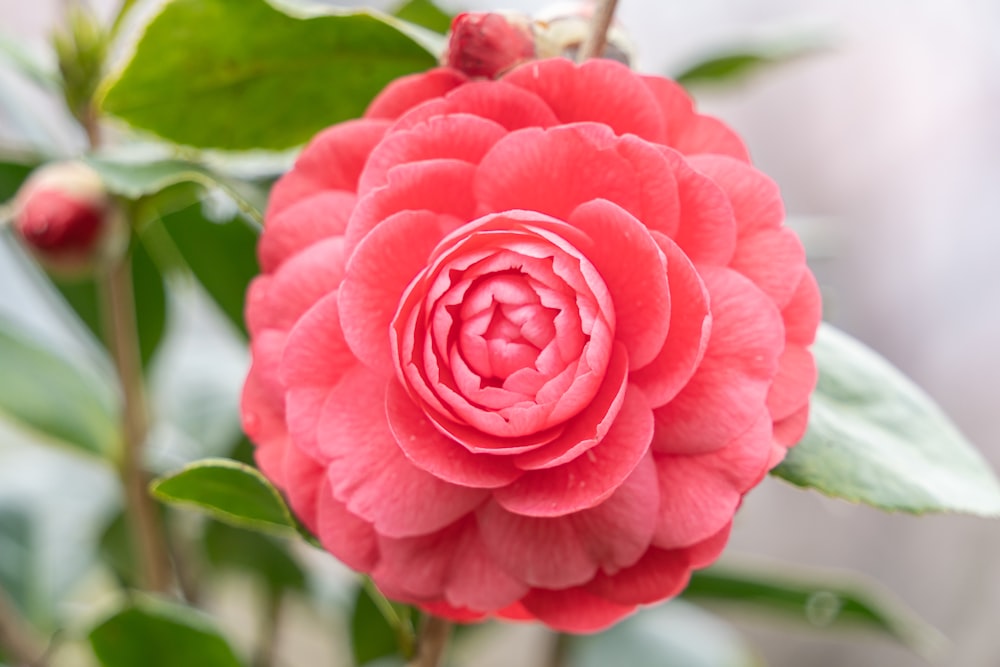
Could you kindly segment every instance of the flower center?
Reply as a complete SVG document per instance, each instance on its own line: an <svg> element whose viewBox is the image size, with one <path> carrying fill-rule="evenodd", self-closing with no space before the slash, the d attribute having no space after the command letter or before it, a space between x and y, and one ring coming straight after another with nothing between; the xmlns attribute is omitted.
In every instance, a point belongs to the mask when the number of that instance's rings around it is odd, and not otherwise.
<svg viewBox="0 0 1000 667"><path fill-rule="evenodd" d="M471 289L466 302L457 308L452 307L452 316L461 322L457 341L460 352L471 369L480 376L481 387L489 386L500 387L514 373L523 369L539 370L537 364L539 355L556 335L554 320L559 311L542 305L529 277L518 271L504 274L492 275L480 281Z"/></svg>

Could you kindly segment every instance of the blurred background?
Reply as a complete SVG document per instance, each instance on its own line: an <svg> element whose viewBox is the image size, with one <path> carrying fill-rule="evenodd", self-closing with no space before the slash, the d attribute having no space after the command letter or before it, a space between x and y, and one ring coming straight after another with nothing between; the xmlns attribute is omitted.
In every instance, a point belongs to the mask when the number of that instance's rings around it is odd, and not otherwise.
<svg viewBox="0 0 1000 667"><path fill-rule="evenodd" d="M1000 470L1000 400L995 378L1000 377L1000 61L1000 4L992 0L706 0L622 0L617 17L636 42L641 70L670 75L708 55L751 47L785 51L808 47L802 55L755 73L734 86L695 89L701 109L727 120L746 140L757 165L781 184L791 223L800 230L825 294L825 317L871 345L910 375L944 407L996 468ZM952 641L942 663L962 667L1000 666L1000 523L965 517L889 515L799 490L772 478L750 494L737 520L730 551L799 564L860 571L879 581ZM90 544L86 519L105 515L114 497L107 470L19 443L15 432L0 427L0 499L43 498L37 518L48 538L66 544ZM920 658L890 643L865 637L795 631L767 620L737 616L735 621L774 667L862 665L893 667L920 664ZM153 383L168 411L172 401L200 401L197 385L177 387L177 364L225 366L227 373L203 372L200 381L214 386L211 395L235 397L246 354L223 336L207 350L202 343L224 324L194 301L181 305L200 324L173 338L159 359ZM57 102L0 68L0 143L54 141L71 153L85 143ZM5 247L0 255L0 310L52 341L91 354L76 338L61 333L66 323L43 303L22 264ZM0 37L15 37L43 58L51 58L45 41L65 7L57 0L0 0ZM40 569L72 577L57 566L72 556L65 550L48 553ZM447 10L498 8L488 0L439 1ZM184 450L184 434L161 434L165 452ZM506 0L506 7L535 12L542 3ZM116 0L90 0L95 10L110 16ZM28 98L33 113L27 119L10 98ZM213 427L229 433L236 423L231 420Z"/></svg>

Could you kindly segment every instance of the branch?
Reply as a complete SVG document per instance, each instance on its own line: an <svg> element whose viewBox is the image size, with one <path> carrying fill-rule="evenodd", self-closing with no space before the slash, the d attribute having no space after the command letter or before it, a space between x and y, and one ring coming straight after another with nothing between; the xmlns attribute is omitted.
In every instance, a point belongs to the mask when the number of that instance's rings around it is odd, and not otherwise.
<svg viewBox="0 0 1000 667"><path fill-rule="evenodd" d="M451 622L433 615L427 615L419 635L415 657L408 663L406 667L438 667L445 651L451 628Z"/></svg>

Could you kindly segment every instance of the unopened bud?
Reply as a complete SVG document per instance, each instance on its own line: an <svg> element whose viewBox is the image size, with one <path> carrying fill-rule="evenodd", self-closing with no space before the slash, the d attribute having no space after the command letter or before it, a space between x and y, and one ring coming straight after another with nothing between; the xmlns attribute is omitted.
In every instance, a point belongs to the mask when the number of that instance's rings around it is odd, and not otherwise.
<svg viewBox="0 0 1000 667"><path fill-rule="evenodd" d="M535 58L535 39L530 18L512 13L478 12L465 12L456 16L452 23L449 42L445 57L445 64L472 77L494 78L521 63Z"/></svg>
<svg viewBox="0 0 1000 667"><path fill-rule="evenodd" d="M14 201L14 229L32 254L48 269L65 276L78 276L91 271L94 267L122 250L124 238L124 223L116 202L107 192L98 174L82 162L62 162L47 165L35 171L22 186Z"/></svg>

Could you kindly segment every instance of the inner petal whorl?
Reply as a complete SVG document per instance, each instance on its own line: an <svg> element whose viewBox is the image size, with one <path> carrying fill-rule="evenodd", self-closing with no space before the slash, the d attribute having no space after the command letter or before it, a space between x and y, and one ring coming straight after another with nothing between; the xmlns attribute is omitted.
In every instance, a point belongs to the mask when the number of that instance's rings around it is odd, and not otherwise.
<svg viewBox="0 0 1000 667"><path fill-rule="evenodd" d="M443 408L443 413L427 414L436 425L453 437L467 427L496 438L496 453L507 453L508 445L523 451L523 442L514 447L514 440L552 429L587 407L605 374L615 324L604 283L593 278L599 274L574 245L549 231L526 226L521 219L505 220L504 215L531 215L521 211L489 216L460 229L442 243L427 270L412 283L394 320L394 341L401 381L428 409ZM482 451L482 438L478 438L475 451Z"/></svg>

